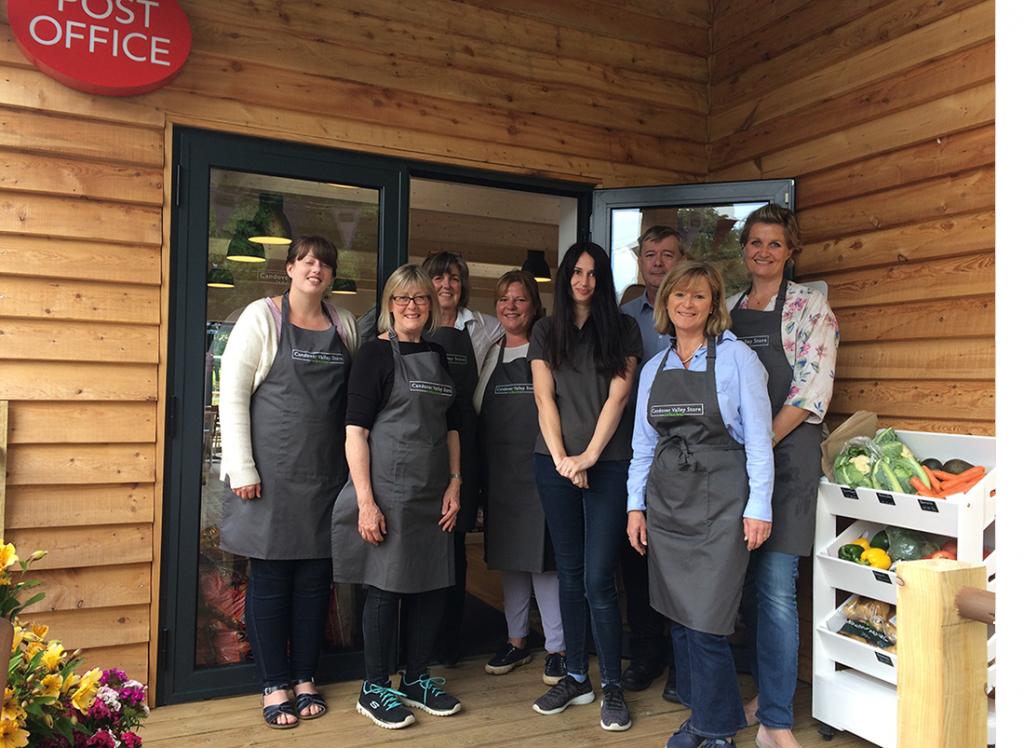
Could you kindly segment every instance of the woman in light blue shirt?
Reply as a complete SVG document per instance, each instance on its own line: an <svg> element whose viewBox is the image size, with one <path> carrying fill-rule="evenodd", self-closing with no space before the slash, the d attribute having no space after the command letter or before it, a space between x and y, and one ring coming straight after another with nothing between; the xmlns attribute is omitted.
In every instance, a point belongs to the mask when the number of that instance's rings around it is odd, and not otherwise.
<svg viewBox="0 0 1024 748"><path fill-rule="evenodd" d="M628 486L628 534L632 545L640 554L649 554L651 605L671 620L679 698L692 715L669 740L667 748L727 745L746 723L727 636L733 632L750 551L765 542L771 533L771 502L774 468L771 444L771 406L767 390L767 373L755 354L727 331L730 321L721 273L709 263L677 262L663 282L655 302L655 326L659 333L673 333L672 346L646 363L640 378Z"/></svg>

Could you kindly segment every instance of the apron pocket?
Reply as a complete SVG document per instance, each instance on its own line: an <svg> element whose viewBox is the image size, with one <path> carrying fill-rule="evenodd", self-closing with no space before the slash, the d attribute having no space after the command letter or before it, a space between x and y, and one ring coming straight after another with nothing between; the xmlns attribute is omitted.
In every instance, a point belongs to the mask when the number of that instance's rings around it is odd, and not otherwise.
<svg viewBox="0 0 1024 748"><path fill-rule="evenodd" d="M667 471L654 468L650 474L647 487L648 520L659 529L677 535L689 537L707 537L710 525L709 514L709 476L707 472L690 470L678 471Z"/></svg>

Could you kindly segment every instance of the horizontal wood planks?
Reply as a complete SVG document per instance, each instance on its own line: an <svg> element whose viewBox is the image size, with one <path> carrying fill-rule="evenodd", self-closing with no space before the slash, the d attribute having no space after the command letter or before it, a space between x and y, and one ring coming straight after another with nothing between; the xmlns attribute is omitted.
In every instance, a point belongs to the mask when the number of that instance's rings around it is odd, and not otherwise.
<svg viewBox="0 0 1024 748"><path fill-rule="evenodd" d="M883 425L958 433L994 434L995 404L994 57L995 3L990 0L955 0L938 4L925 0L857 0L838 6L783 0L769 6L749 0L716 2L712 30L709 180L796 177L796 202L805 244L797 263L797 279L826 280L842 336L829 421L836 423L859 409L878 411Z"/></svg>

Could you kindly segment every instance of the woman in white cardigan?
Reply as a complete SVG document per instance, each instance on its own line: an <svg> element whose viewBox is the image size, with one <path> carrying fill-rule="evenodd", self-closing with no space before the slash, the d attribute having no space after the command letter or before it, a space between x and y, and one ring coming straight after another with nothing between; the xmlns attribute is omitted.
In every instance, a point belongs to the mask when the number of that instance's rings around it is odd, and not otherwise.
<svg viewBox="0 0 1024 748"><path fill-rule="evenodd" d="M349 476L344 453L344 420L348 374L359 338L353 315L323 302L324 294L331 288L337 268L337 249L324 237L306 237L291 244L286 264L291 287L284 295L256 300L243 311L230 335L221 363L222 476L225 486L220 546L223 550L250 558L250 577L246 592L246 630L263 687L264 721L273 729L295 728L298 720L322 717L328 708L312 682L323 640L332 583L330 525L334 500ZM288 699L293 688L295 704Z"/></svg>

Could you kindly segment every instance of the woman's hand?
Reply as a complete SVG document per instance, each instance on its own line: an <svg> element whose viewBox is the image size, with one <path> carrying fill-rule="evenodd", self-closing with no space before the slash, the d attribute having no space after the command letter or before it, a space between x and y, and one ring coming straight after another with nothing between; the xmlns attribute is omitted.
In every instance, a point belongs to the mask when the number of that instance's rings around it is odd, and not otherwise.
<svg viewBox="0 0 1024 748"><path fill-rule="evenodd" d="M771 533L772 523L749 518L743 518L744 535L744 539L747 543L748 552L754 550L761 546L769 537Z"/></svg>
<svg viewBox="0 0 1024 748"><path fill-rule="evenodd" d="M358 514L358 529L362 538L374 545L378 545L383 541L386 534L386 526L385 519L376 503L372 500L365 503L360 502Z"/></svg>
<svg viewBox="0 0 1024 748"><path fill-rule="evenodd" d="M640 555L646 555L647 537L646 519L642 510L632 510L628 512L627 534L631 545Z"/></svg>
<svg viewBox="0 0 1024 748"><path fill-rule="evenodd" d="M261 484L259 483L249 485L231 489L239 498L246 499L261 498Z"/></svg>
<svg viewBox="0 0 1024 748"><path fill-rule="evenodd" d="M454 528L457 516L460 506L460 495L461 479L457 478L453 478L446 489L444 495L442 503L442 516L438 524L446 532L450 532Z"/></svg>
<svg viewBox="0 0 1024 748"><path fill-rule="evenodd" d="M594 465L596 461L585 453L577 456L565 456L561 460L557 461L555 466L558 473L564 477L570 480L576 485L582 487L587 487L585 474L588 469ZM577 476L582 473L583 475L583 483L577 482Z"/></svg>

